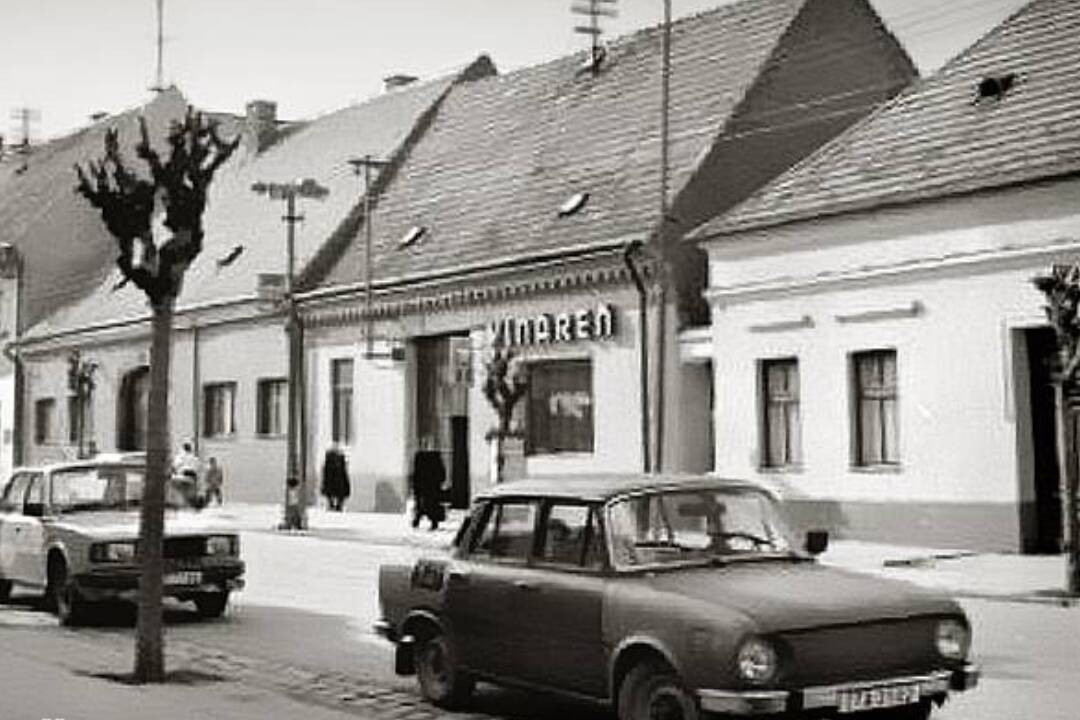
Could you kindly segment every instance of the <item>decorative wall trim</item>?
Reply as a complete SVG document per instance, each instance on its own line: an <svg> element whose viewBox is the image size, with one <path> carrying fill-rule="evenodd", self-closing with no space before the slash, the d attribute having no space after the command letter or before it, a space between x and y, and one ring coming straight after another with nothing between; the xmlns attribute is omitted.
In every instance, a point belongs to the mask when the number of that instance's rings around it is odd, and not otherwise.
<svg viewBox="0 0 1080 720"><path fill-rule="evenodd" d="M874 322L883 320L912 318L922 315L925 311L925 307L921 301L915 300L905 305L885 308L871 309L847 313L838 314L834 316L836 321L841 324Z"/></svg>
<svg viewBox="0 0 1080 720"><path fill-rule="evenodd" d="M748 326L748 331L752 333L770 333L791 331L811 328L815 325L813 319L808 315L804 315L798 318L781 320L755 324Z"/></svg>

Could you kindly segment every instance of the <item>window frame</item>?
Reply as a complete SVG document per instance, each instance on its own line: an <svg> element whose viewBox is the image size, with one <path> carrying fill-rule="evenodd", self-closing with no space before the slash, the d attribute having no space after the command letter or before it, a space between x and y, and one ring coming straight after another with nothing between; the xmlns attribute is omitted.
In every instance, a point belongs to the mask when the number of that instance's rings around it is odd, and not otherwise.
<svg viewBox="0 0 1080 720"><path fill-rule="evenodd" d="M801 469L804 461L802 435L801 379L799 358L794 355L760 360L758 364L760 403L759 427L760 443L759 469L766 471L785 471ZM773 461L772 427L770 421L775 417L780 421L783 440L783 457ZM786 391L774 393L770 381L770 371L774 368L791 368L793 374L785 373ZM793 423L789 410L795 407L796 417ZM790 391L792 374L795 380L795 392Z"/></svg>
<svg viewBox="0 0 1080 720"><path fill-rule="evenodd" d="M223 439L235 437L237 433L236 410L236 403L238 391L238 385L236 381L216 381L203 384L203 416L202 429L204 438L213 439ZM211 398L213 392L228 389L228 427L226 431L218 431L213 422Z"/></svg>
<svg viewBox="0 0 1080 720"><path fill-rule="evenodd" d="M542 502L534 530L533 553L534 563L538 568L549 569L572 573L595 574L607 572L609 568L607 548L607 537L603 520L603 504L584 500L565 498L551 498ZM586 525L590 540L598 545L598 565L586 565L585 560L588 554L588 540L582 548L578 564L570 564L560 561L547 559L543 554L550 515L555 507L585 507L587 511Z"/></svg>
<svg viewBox="0 0 1080 720"><path fill-rule="evenodd" d="M900 450L899 371L898 353L896 348L882 347L852 352L849 356L849 370L851 378L851 462L853 469L858 471L895 470L901 468L902 458ZM864 400L876 401L878 405L879 429L877 459L868 459L864 454ZM874 371L881 381L879 385L864 387L860 371L863 360L877 361ZM886 410L891 400L891 445L893 456L889 456L890 441L887 430L888 424L885 419L890 413ZM892 360L892 386L887 381L887 361Z"/></svg>
<svg viewBox="0 0 1080 720"><path fill-rule="evenodd" d="M528 388L525 395L524 412L525 421L524 450L526 456L546 456L589 455L596 453L595 373L593 360L591 356L553 357L526 361L524 368L528 381ZM588 438L586 447L575 447L569 448L555 447L556 443L549 436L542 444L535 439L538 423L534 423L534 391L536 387L535 374L553 368L566 367L572 365L583 366L587 371L587 388L589 399ZM543 401L550 403L550 393Z"/></svg>
<svg viewBox="0 0 1080 720"><path fill-rule="evenodd" d="M330 371L329 375L330 393L331 427L331 441L348 446L352 444L355 439L353 417L355 394L355 363L352 357L330 358ZM339 399L347 395L347 400L343 414L339 408ZM337 368L348 367L348 373L339 373ZM347 376L348 380L347 384L338 380Z"/></svg>
<svg viewBox="0 0 1080 720"><path fill-rule="evenodd" d="M0 513L9 513L22 514L30 485L33 479L33 473L27 472L20 472L14 474L5 486L2 494L0 494ZM9 495L14 491L16 483L26 479L21 489L21 496L16 503Z"/></svg>
<svg viewBox="0 0 1080 720"><path fill-rule="evenodd" d="M289 383L287 378L281 377L263 377L256 380L256 416L255 420L256 436L264 438L278 438L287 435L289 407ZM284 389L280 398L274 398L281 402L284 406L278 414L279 418L278 428L275 432L272 421L273 413L268 412L272 406L266 401L274 395L269 389L280 386Z"/></svg>
<svg viewBox="0 0 1080 720"><path fill-rule="evenodd" d="M50 397L36 398L34 405L34 443L39 446L52 444L56 442L55 432L56 418L56 397ZM42 410L47 408L47 413L43 415Z"/></svg>
<svg viewBox="0 0 1080 720"><path fill-rule="evenodd" d="M507 497L493 499L487 505L480 520L472 531L469 541L466 556L469 561L498 565L510 565L520 567L533 565L536 557L537 537L537 529L541 513L540 500L536 498ZM531 506L533 511L531 534L531 540L525 556L495 556L488 552L479 552L477 547L488 526L498 509L507 505ZM496 528L496 534L492 537L498 537Z"/></svg>

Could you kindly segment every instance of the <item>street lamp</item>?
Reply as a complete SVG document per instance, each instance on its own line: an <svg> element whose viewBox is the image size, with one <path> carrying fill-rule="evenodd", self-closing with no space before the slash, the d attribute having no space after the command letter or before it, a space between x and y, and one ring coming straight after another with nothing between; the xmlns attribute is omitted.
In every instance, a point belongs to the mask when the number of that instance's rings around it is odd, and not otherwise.
<svg viewBox="0 0 1080 720"><path fill-rule="evenodd" d="M299 467L297 449L301 367L303 361L302 348L302 329L296 305L294 289L295 259L295 223L304 219L296 211L296 201L298 197L322 200L330 191L313 179L307 178L286 183L258 182L252 185L252 191L268 196L271 200L285 200L287 213L281 218L287 225L287 256L284 300L286 312L286 331L289 345L288 386L287 461L283 529L305 529L307 525L307 486L305 469Z"/></svg>

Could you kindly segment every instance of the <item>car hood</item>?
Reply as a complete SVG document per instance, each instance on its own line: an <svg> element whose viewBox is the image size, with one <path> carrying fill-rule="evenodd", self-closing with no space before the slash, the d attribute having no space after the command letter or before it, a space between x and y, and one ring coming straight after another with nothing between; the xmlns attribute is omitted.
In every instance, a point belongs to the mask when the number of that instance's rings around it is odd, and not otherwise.
<svg viewBox="0 0 1080 720"><path fill-rule="evenodd" d="M96 511L76 512L60 516L55 522L55 527L64 528L97 539L136 539L139 534L140 513L137 509L130 511ZM169 537L206 534L211 527L200 517L192 513L181 511L167 511L165 515L165 535Z"/></svg>
<svg viewBox="0 0 1080 720"><path fill-rule="evenodd" d="M775 632L838 624L860 623L930 614L956 614L960 612L958 604L945 596L904 582L833 568L812 562L757 561L748 563L736 562L720 567L695 568L654 573L649 581L654 589L737 610L754 620L761 632Z"/></svg>

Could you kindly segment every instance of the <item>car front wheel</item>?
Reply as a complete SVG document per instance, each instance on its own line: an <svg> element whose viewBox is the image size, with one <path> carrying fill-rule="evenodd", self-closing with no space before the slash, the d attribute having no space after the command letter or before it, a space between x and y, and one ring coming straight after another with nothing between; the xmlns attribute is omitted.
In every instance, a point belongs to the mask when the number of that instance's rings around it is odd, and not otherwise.
<svg viewBox="0 0 1080 720"><path fill-rule="evenodd" d="M418 641L415 660L417 676L422 696L437 706L448 709L454 709L464 704L471 694L475 684L473 679L469 674L458 667L454 647L446 635L436 634Z"/></svg>
<svg viewBox="0 0 1080 720"><path fill-rule="evenodd" d="M218 618L223 614L228 604L229 594L227 591L215 593L209 593L197 596L194 601L199 615L204 618Z"/></svg>
<svg viewBox="0 0 1080 720"><path fill-rule="evenodd" d="M0 602L7 602L11 595L13 584L11 580L0 579Z"/></svg>
<svg viewBox="0 0 1080 720"><path fill-rule="evenodd" d="M686 689L677 675L671 668L659 663L645 662L637 665L628 673L620 688L618 702L618 720L699 720L700 714L696 700Z"/></svg>
<svg viewBox="0 0 1080 720"><path fill-rule="evenodd" d="M76 586L74 582L69 579L66 566L61 562L50 563L47 588L47 601L56 614L61 625L70 627L82 624L86 621L89 610L89 603L83 596Z"/></svg>

